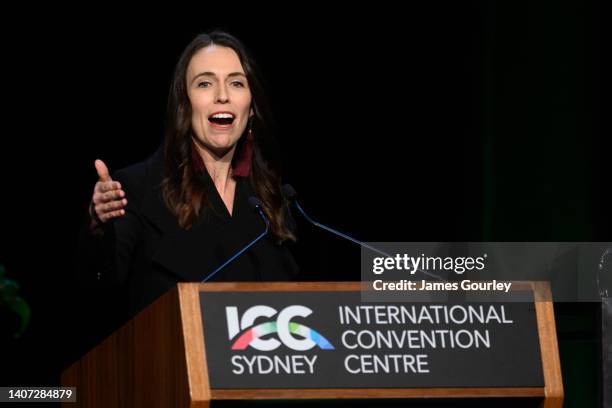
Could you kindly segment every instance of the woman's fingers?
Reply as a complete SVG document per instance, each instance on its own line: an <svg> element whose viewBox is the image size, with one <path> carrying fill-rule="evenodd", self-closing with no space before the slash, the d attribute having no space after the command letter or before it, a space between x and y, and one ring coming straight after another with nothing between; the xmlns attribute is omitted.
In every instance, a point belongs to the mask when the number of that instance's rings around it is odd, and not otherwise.
<svg viewBox="0 0 612 408"><path fill-rule="evenodd" d="M107 203L97 204L96 203L95 208L96 212L101 219L101 215L123 209L127 204L127 199L122 200L115 200Z"/></svg>
<svg viewBox="0 0 612 408"><path fill-rule="evenodd" d="M113 190L108 192L100 194L100 199L103 203L115 200L119 200L125 197L125 193L121 190Z"/></svg>
<svg viewBox="0 0 612 408"><path fill-rule="evenodd" d="M120 190L112 190L108 192L103 193L98 191L94 191L94 194L92 198L94 204L99 204L121 199L125 198L125 191L118 189Z"/></svg>
<svg viewBox="0 0 612 408"><path fill-rule="evenodd" d="M106 213L100 216L100 220L103 222L105 222L113 218L116 218L124 215L125 214L125 210L122 209L122 210L113 211L108 213Z"/></svg>
<svg viewBox="0 0 612 408"><path fill-rule="evenodd" d="M95 160L94 165L99 178L99 181L103 182L107 182L112 181L107 167L103 161L98 159L99 160Z"/></svg>
<svg viewBox="0 0 612 408"><path fill-rule="evenodd" d="M100 220L100 221L105 222L111 219L124 215L126 210L124 208L127 204L127 200L119 182L113 181L110 176L108 168L102 160L96 160L94 164L98 177L98 181L95 186L92 200L95 213L91 216Z"/></svg>
<svg viewBox="0 0 612 408"><path fill-rule="evenodd" d="M95 186L95 191L103 193L107 192L121 189L121 185L119 182L111 181L102 182L104 181L98 181Z"/></svg>

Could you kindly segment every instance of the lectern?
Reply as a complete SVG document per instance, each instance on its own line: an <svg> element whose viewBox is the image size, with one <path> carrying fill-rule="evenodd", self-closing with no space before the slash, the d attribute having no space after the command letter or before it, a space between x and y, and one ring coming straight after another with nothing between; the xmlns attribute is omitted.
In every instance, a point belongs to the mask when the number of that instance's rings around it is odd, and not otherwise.
<svg viewBox="0 0 612 408"><path fill-rule="evenodd" d="M512 289L529 293L531 301L513 302L432 303L424 302L362 302L360 283L180 283L63 372L61 385L76 387L78 403L65 406L96 407L208 407L211 400L350 399L406 398L411 399L497 398L538 400L542 407L562 407L563 392L552 299L547 282L515 282Z"/></svg>

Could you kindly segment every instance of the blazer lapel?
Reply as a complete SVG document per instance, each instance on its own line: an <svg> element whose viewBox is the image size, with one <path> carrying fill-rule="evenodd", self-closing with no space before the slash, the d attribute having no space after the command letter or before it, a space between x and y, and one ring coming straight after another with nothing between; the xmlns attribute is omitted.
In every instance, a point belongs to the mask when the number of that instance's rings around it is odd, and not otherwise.
<svg viewBox="0 0 612 408"><path fill-rule="evenodd" d="M209 211L188 231L179 226L176 218L164 204L161 192L161 185L164 175L163 151L160 149L149 159L145 193L141 209L144 218L159 232L160 236L153 253L152 261L173 273L185 281L201 281L226 260L259 234L263 228L263 222L249 214L249 209L242 207L243 195L249 193L248 180L241 180L246 185L238 186L235 195L234 213L231 218L221 217Z"/></svg>
<svg viewBox="0 0 612 408"><path fill-rule="evenodd" d="M165 205L162 196L161 185L165 175L164 168L164 163L163 152L160 147L155 154L147 161L147 172L145 182L145 190L141 208L142 214L150 223L154 227L160 232L165 233L174 231L179 229L178 223L175 217Z"/></svg>

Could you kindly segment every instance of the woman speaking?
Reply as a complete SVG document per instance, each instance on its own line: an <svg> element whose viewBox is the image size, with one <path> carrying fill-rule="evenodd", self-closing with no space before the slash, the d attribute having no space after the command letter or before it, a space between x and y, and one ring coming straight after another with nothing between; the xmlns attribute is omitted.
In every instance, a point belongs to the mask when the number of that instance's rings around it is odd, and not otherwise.
<svg viewBox="0 0 612 408"><path fill-rule="evenodd" d="M163 146L148 160L115 172L112 178L104 162L96 159L95 166L99 179L95 185L89 211L91 220L80 240L79 274L87 274L97 281L123 283L127 285L130 316L135 314L180 281L279 281L292 279L298 268L285 244L295 239L291 226L287 203L281 193L281 178L275 144L266 128L268 111L256 65L240 41L227 33L215 31L198 35L184 50L175 68L168 99L166 128ZM249 203L250 197L257 197L270 225L269 233L244 253L213 276L212 272L265 230L265 222Z"/></svg>

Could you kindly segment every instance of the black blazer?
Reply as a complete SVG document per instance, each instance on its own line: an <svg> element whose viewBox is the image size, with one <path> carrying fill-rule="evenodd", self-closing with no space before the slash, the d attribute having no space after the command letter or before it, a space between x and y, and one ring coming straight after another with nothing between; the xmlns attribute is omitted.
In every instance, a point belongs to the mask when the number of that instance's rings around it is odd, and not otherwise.
<svg viewBox="0 0 612 408"><path fill-rule="evenodd" d="M147 160L118 171L112 177L120 182L128 200L125 215L104 224L103 231L95 231L85 226L80 238L78 273L89 280L100 283L127 284L129 317L141 310L180 281L201 281L226 260L266 229L263 220L248 204L248 198L254 194L248 178L238 177L231 217L206 170L198 176L205 187L212 206L188 231L180 228L176 219L163 203L160 186L164 175L164 163L162 150L160 149ZM215 275L210 281L290 281L298 272L297 264L286 246L275 244L268 235Z"/></svg>

